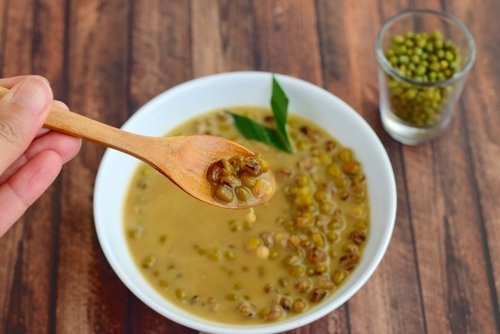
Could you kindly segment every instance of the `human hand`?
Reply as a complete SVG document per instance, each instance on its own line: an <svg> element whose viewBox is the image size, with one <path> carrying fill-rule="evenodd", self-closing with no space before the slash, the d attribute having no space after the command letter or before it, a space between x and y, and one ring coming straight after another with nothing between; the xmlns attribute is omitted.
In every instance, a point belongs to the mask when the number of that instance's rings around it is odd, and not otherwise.
<svg viewBox="0 0 500 334"><path fill-rule="evenodd" d="M0 85L11 89L0 101L0 237L18 220L27 209L50 185L56 178L64 164L78 153L81 145L81 140L60 133L47 130L42 127L52 105L67 109L66 105L59 101L54 101L52 91L47 80L38 76L21 76L12 78L0 79Z"/></svg>

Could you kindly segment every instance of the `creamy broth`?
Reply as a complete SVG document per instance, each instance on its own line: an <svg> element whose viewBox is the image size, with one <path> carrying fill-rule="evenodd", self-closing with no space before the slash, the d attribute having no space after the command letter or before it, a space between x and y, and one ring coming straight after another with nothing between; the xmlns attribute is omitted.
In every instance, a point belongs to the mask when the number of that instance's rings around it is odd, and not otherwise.
<svg viewBox="0 0 500 334"><path fill-rule="evenodd" d="M259 323L279 320L304 312L327 299L347 279L358 263L369 232L369 210L365 178L362 167L356 160L354 154L317 126L295 115L289 115L288 128L295 147L295 154L285 153L260 143L244 139L233 126L231 118L221 110L204 114L174 129L168 135L181 135L204 133L222 136L238 142L261 155L268 162L277 179L277 190L270 202L254 209L238 210L222 209L197 201L177 188L156 171L142 164L133 177L126 200L124 225L130 251L139 268L151 284L168 300L189 312L210 320L236 324ZM230 110L272 125L271 110L252 107L237 107Z"/></svg>

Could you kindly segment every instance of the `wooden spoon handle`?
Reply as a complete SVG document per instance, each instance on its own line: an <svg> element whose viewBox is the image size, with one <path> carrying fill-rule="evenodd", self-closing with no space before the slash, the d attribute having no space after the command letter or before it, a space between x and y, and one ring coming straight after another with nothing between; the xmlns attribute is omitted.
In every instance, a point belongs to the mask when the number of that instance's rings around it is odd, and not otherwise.
<svg viewBox="0 0 500 334"><path fill-rule="evenodd" d="M143 155L145 151L144 148L151 144L152 138L127 132L100 122L94 120L68 110L52 106L49 114L44 124L44 127L76 137L88 140L126 153L144 159ZM4 96L9 90L0 86L0 98Z"/></svg>
<svg viewBox="0 0 500 334"><path fill-rule="evenodd" d="M76 137L91 141L104 146L119 150L126 153L136 156L144 152L144 141L147 140L147 137L136 135L86 117L68 110L56 107L52 107L48 116L44 124L44 127Z"/></svg>

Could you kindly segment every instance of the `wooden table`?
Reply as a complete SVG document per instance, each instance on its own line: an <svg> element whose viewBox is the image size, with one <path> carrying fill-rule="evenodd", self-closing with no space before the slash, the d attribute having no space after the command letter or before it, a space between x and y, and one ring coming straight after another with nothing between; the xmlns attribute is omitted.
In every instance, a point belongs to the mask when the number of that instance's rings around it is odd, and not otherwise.
<svg viewBox="0 0 500 334"><path fill-rule="evenodd" d="M323 318L292 333L500 333L500 93L500 1L418 1L419 6L450 11L465 21L476 37L478 58L450 127L443 136L433 142L415 147L404 146L393 140L383 131L379 117L374 38L383 21L400 10L414 5L415 1L265 0L135 0L37 0L1 0L0 8L0 77L34 72L49 77L57 99L66 101L73 110L119 127L142 104L166 89L189 79L214 73L237 70L261 70L289 74L324 87L349 103L367 120L380 137L391 159L397 180L398 204L397 222L389 249L374 276L347 304ZM113 272L99 247L93 222L92 204L93 184L103 149L87 142L78 157L67 165L54 185L0 241L0 333L196 333L158 315L130 293Z"/></svg>

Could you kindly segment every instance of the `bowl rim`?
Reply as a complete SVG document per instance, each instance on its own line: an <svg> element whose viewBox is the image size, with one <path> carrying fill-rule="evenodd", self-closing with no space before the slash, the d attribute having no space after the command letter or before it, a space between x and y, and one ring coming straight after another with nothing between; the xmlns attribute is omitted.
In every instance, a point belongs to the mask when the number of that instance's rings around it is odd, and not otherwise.
<svg viewBox="0 0 500 334"><path fill-rule="evenodd" d="M175 322L193 329L211 333L233 333L237 331L241 333L270 333L286 331L303 326L317 320L341 306L355 294L370 278L380 263L389 245L395 223L397 200L396 183L391 163L386 151L379 138L365 120L351 107L345 102L325 89L303 80L282 74L257 71L235 71L203 76L180 84L166 90L147 102L123 124L122 129L130 130L137 121L146 116L166 98L183 91L192 89L211 81L213 82L238 79L243 80L260 80L264 77L270 81L272 74L285 88L287 84L298 85L307 90L311 90L330 99L342 109L349 111L349 116L365 130L380 157L383 169L388 182L387 187L388 200L386 229L380 238L376 253L361 274L360 278L352 283L352 287L341 294L335 293L335 302L326 302L313 308L309 311L278 322L255 325L239 325L219 323L196 316L188 317L182 315L188 311L173 312L157 304L134 284L133 280L127 275L123 267L115 257L104 228L107 223L100 220L100 212L106 208L102 200L106 169L108 164L112 161L113 150L107 149L102 158L96 177L94 189L94 222L100 246L108 262L118 277L132 293L148 306L163 316ZM210 111L211 110L200 110L199 114ZM173 308L180 308L170 303ZM125 238L125 232L120 232Z"/></svg>

